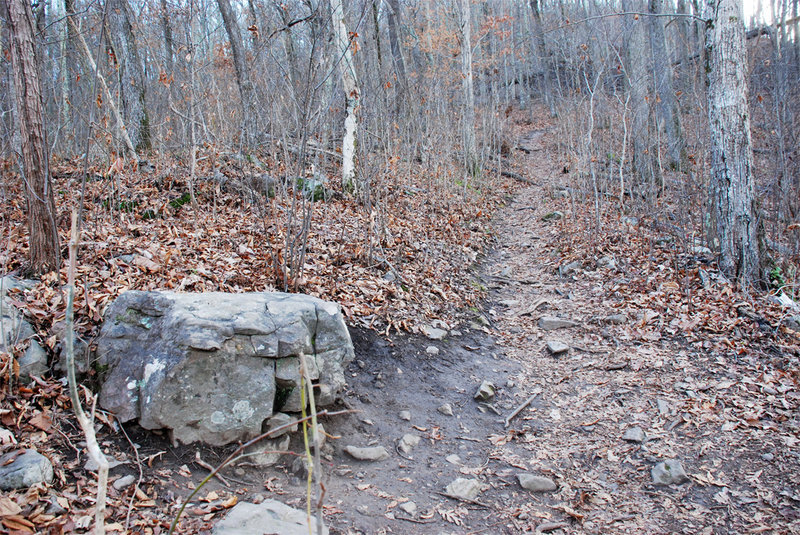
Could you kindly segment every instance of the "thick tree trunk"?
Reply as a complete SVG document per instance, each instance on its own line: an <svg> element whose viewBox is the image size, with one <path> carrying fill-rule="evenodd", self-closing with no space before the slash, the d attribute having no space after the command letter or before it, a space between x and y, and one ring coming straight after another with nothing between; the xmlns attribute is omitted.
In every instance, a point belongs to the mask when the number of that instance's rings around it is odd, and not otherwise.
<svg viewBox="0 0 800 535"><path fill-rule="evenodd" d="M133 17L127 0L109 0L108 15L111 41L116 59L122 114L132 143L137 151L147 150L151 149L151 138L149 120L146 103L146 83L143 66L133 32L132 21Z"/></svg>
<svg viewBox="0 0 800 535"><path fill-rule="evenodd" d="M461 0L461 30L462 44L461 48L462 64L462 88L464 97L462 119L462 136L464 147L464 162L467 173L473 177L480 176L480 166L477 154L475 130L475 111L472 64L471 23L471 5L470 0Z"/></svg>
<svg viewBox="0 0 800 535"><path fill-rule="evenodd" d="M10 49L13 70L16 102L16 120L21 136L22 172L25 188L30 245L30 268L33 273L39 274L58 269L61 262L59 240L55 218L56 211L51 183L43 117L42 95L35 51L33 19L30 3L26 0L5 0L7 10L7 20L11 36Z"/></svg>
<svg viewBox="0 0 800 535"><path fill-rule="evenodd" d="M653 68L655 87L655 100L656 120L658 131L665 134L667 147L666 156L666 166L672 169L685 169L686 151L683 135L680 113L674 91L672 64L667 48L663 17L657 16L663 13L663 0L649 0L649 12L655 16L650 16L650 40L653 62Z"/></svg>
<svg viewBox="0 0 800 535"><path fill-rule="evenodd" d="M744 284L758 281L760 264L759 235L759 220L754 191L753 164L747 89L747 63L742 6L738 0L713 0L709 6L711 11L706 36L708 103L711 144L711 168L710 195L714 236L720 251L719 266L726 274L738 277Z"/></svg>
<svg viewBox="0 0 800 535"><path fill-rule="evenodd" d="M540 82L540 91L550 112L551 116L555 117L556 113L551 84L550 79L550 64L544 37L544 31L539 3L539 0L530 0L530 6L533 17L535 49L540 72L539 80Z"/></svg>
<svg viewBox="0 0 800 535"><path fill-rule="evenodd" d="M169 20L170 10L166 0L161 0L161 22L164 40L164 49L165 69L168 74L172 74L174 63L173 39L171 26Z"/></svg>
<svg viewBox="0 0 800 535"><path fill-rule="evenodd" d="M360 91L357 81L355 66L353 61L348 32L345 24L342 0L330 0L330 5L335 46L339 68L345 94L346 111L345 128L342 149L342 186L345 191L352 191L358 188L355 177L355 155L358 121L357 116L360 105Z"/></svg>
<svg viewBox="0 0 800 535"><path fill-rule="evenodd" d="M242 37L239 25L231 7L229 0L216 0L219 8L231 47L237 81L241 97L242 121L245 138L245 145L249 145L253 142L255 134L255 123L256 113L253 107L255 103L253 85L251 79Z"/></svg>

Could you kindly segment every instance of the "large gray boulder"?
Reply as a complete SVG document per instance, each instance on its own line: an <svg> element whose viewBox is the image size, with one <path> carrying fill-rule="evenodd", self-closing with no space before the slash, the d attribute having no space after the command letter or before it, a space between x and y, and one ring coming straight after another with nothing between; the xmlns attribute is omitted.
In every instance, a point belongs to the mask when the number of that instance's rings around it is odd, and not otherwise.
<svg viewBox="0 0 800 535"><path fill-rule="evenodd" d="M24 318L22 311L16 307L8 296L10 290L27 288L33 285L33 281L23 281L10 276L0 278L0 319L4 336L0 336L0 351L11 351L16 344L29 340L29 344L25 352L17 356L20 376L23 380L29 379L31 375L41 376L48 371L47 356L45 351L35 338L35 333L31 325Z"/></svg>
<svg viewBox="0 0 800 535"><path fill-rule="evenodd" d="M262 424L277 410L299 411L302 407L299 391L299 362L302 354L321 406L332 402L345 383L344 369L354 356L352 343L339 306L305 295L277 293L207 293L193 294L129 291L117 298L107 309L98 342L97 362L104 379L99 403L123 422L135 419L146 429L171 429L174 440L186 443L197 441L218 445L247 440L262 433Z"/></svg>
<svg viewBox="0 0 800 535"><path fill-rule="evenodd" d="M42 483L51 483L54 475L53 466L48 459L34 450L29 449L7 453L0 458L0 490L24 489Z"/></svg>

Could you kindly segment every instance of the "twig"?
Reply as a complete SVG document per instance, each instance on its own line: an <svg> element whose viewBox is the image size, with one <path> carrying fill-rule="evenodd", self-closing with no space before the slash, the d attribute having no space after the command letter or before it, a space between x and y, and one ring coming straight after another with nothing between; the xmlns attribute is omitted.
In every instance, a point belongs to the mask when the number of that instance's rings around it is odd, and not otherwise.
<svg viewBox="0 0 800 535"><path fill-rule="evenodd" d="M463 497L458 496L443 492L437 492L437 494L441 495L448 498L468 503L491 509L490 505L480 501Z"/></svg>
<svg viewBox="0 0 800 535"><path fill-rule="evenodd" d="M532 402L541 392L536 392L530 396L520 405L505 419L505 423L504 427L508 428L512 419L513 419L528 406L532 403Z"/></svg>
<svg viewBox="0 0 800 535"><path fill-rule="evenodd" d="M135 455L139 475L129 502L126 514L125 528L125 532L128 532L130 524L130 517L136 495L136 491L139 489L143 479L143 471L138 450L129 437L122 424L119 425L120 429L133 450Z"/></svg>
<svg viewBox="0 0 800 535"><path fill-rule="evenodd" d="M409 517L397 516L395 516L395 519L400 520L402 520L414 523L421 524L430 524L436 522L433 520L420 520Z"/></svg>
<svg viewBox="0 0 800 535"><path fill-rule="evenodd" d="M195 455L195 463L204 468L210 472L214 472L214 468L209 464L202 460L202 459L198 450ZM230 487L230 484L218 473L213 475L223 484L227 487Z"/></svg>

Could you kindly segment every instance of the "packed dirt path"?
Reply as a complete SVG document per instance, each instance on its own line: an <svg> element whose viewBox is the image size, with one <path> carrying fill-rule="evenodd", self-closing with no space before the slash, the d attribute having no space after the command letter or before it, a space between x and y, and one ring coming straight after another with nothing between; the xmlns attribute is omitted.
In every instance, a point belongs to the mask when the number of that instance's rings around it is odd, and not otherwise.
<svg viewBox="0 0 800 535"><path fill-rule="evenodd" d="M635 284L639 274L624 255L585 254L576 262L563 258L558 249L565 232L574 232L569 194L560 183L563 170L545 145L547 133L533 130L519 144L529 149L527 176L534 184L518 194L496 218L497 248L486 260L484 277L490 286L492 322L505 357L520 364L516 402L538 393L534 403L514 420L493 456L521 470L553 479L559 487L555 492L536 493L504 523L511 532L594 533L800 533L800 471L798 455L798 396L796 372L798 362L775 348L772 354L719 352L719 340L730 333L718 332L716 339L692 343L661 324L647 305L648 294L632 303L617 290ZM675 473L677 466L671 462L670 484L657 484L652 472L660 462L677 460L686 474ZM623 223L607 232L619 232L621 242L639 231L637 218L620 218ZM524 453L506 448L511 445L523 446ZM568 320L558 329L556 319ZM554 211L566 214L561 220Z"/></svg>

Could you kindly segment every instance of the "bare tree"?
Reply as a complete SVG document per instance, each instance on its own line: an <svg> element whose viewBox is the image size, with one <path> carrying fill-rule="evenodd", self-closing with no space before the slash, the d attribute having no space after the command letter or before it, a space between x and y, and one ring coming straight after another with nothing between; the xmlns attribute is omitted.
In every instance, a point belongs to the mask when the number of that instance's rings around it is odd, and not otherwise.
<svg viewBox="0 0 800 535"><path fill-rule="evenodd" d="M744 283L753 283L759 278L760 258L758 237L759 217L754 195L753 158L747 92L747 63L742 4L737 0L712 0L709 4L709 15L706 33L706 45L708 68L708 109L711 143L711 165L710 198L712 209L713 230L720 252L719 264L723 271L738 278Z"/></svg>
<svg viewBox="0 0 800 535"><path fill-rule="evenodd" d="M480 164L478 160L475 131L475 105L473 85L471 29L471 0L461 0L460 20L461 34L461 69L463 98L462 123L462 133L465 167L468 174L476 178L480 173Z"/></svg>
<svg viewBox="0 0 800 535"><path fill-rule="evenodd" d="M255 134L254 126L256 114L253 106L255 101L253 87L239 24L234 14L229 0L217 0L217 2L230 43L236 76L241 98L242 122L247 146L251 143Z"/></svg>
<svg viewBox="0 0 800 535"><path fill-rule="evenodd" d="M30 268L33 273L39 274L58 269L61 263L59 239L55 217L56 211L51 181L44 125L42 96L34 35L33 14L28 0L4 0L10 37L10 52L14 74L14 82L16 102L15 117L21 137L21 171L25 188L30 246Z"/></svg>

